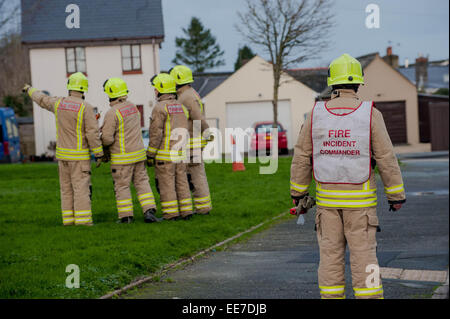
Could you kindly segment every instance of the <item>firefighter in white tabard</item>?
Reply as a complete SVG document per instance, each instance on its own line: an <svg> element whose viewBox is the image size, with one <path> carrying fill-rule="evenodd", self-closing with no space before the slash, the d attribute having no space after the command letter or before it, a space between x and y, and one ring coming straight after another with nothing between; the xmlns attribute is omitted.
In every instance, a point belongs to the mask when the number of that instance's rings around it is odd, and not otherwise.
<svg viewBox="0 0 450 319"><path fill-rule="evenodd" d="M320 252L320 263L318 271L318 278L321 297L328 299L345 298L345 248L349 245L353 290L356 298L383 298L383 291L376 253L376 234L379 224L376 211L377 199L376 190L375 165L377 166L391 210L398 210L405 201L405 192L400 169L382 115L374 106L373 101L361 101L357 95L358 86L364 83L362 67L358 61L346 53L329 64L328 85L332 87L331 101L325 102L317 102L305 122L298 137L291 168L291 196L296 204L308 195L308 187L313 176L316 184L316 197L317 209L315 222Z"/></svg>

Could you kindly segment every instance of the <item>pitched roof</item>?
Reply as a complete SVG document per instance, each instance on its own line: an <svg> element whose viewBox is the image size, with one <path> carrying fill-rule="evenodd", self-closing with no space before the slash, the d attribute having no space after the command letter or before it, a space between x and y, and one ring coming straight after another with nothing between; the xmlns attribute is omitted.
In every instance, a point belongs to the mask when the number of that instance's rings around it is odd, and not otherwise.
<svg viewBox="0 0 450 319"><path fill-rule="evenodd" d="M193 87L198 93L202 98L204 97L213 90L226 80L227 78L233 74L233 72L224 72L220 73L206 73L194 74L194 82L192 85Z"/></svg>
<svg viewBox="0 0 450 319"><path fill-rule="evenodd" d="M21 0L22 10L22 42L27 43L49 43L106 40L137 39L164 38L163 20L161 0L106 1L102 0L78 0L74 2L70 0L47 1L35 0ZM72 3L76 3L80 10L80 28L74 28L70 29L66 27L66 19L72 12L66 13L66 7Z"/></svg>

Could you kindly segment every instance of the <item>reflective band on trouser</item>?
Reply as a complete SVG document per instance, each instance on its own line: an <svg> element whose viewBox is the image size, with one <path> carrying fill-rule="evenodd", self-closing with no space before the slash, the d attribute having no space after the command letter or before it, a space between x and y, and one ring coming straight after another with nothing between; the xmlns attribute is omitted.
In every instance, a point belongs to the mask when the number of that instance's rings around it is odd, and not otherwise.
<svg viewBox="0 0 450 319"><path fill-rule="evenodd" d="M209 196L205 196L207 197L199 198L194 198L194 204L195 208L199 210L200 209L210 208L212 207L211 202L211 197Z"/></svg>
<svg viewBox="0 0 450 319"><path fill-rule="evenodd" d="M87 149L75 150L77 149L68 149L64 148L56 147L56 158L60 160L88 160L90 159L89 150Z"/></svg>
<svg viewBox="0 0 450 319"><path fill-rule="evenodd" d="M154 197L152 193L148 193L144 194L138 195L138 199L142 208L143 208L150 205L150 206L154 206L156 205Z"/></svg>
<svg viewBox="0 0 450 319"><path fill-rule="evenodd" d="M293 190L300 192L303 192L308 190L309 185L303 185L297 184L292 181L290 183L290 189Z"/></svg>
<svg viewBox="0 0 450 319"><path fill-rule="evenodd" d="M354 288L354 293L356 297L369 296L382 295L383 293L383 288L381 284L380 286L371 288Z"/></svg>
<svg viewBox="0 0 450 319"><path fill-rule="evenodd" d="M316 201L318 206L329 207L339 207L352 208L375 207L377 204L377 199L373 198L365 200L341 200L324 198L317 195L316 197Z"/></svg>
<svg viewBox="0 0 450 319"><path fill-rule="evenodd" d="M116 200L117 208L119 214L119 218L127 217L133 215L133 206L132 199L125 199L123 200Z"/></svg>
<svg viewBox="0 0 450 319"><path fill-rule="evenodd" d="M66 211L62 211L63 224L66 225L73 225L75 221L74 214L73 210L64 210Z"/></svg>
<svg viewBox="0 0 450 319"><path fill-rule="evenodd" d="M207 142L204 138L200 137L196 137L198 138L189 138L189 143L188 145L190 149L201 148L205 146L206 146Z"/></svg>
<svg viewBox="0 0 450 319"><path fill-rule="evenodd" d="M343 286L319 286L322 299L345 299L345 294L344 296L345 290L345 286L341 285ZM336 295L341 295L339 296L334 296Z"/></svg>
<svg viewBox="0 0 450 319"><path fill-rule="evenodd" d="M92 215L91 210L84 210L82 211L76 211L74 212L75 220L75 224L79 225L82 224L91 224L92 222Z"/></svg>
<svg viewBox="0 0 450 319"><path fill-rule="evenodd" d="M115 154L111 154L111 164L121 165L126 164L131 164L143 161L147 160L146 159L146 153L145 149L141 149L141 150L133 152L127 153Z"/></svg>
<svg viewBox="0 0 450 319"><path fill-rule="evenodd" d="M161 202L162 210L163 214L173 215L177 215L179 214L178 201L176 200L172 201L164 202L163 201Z"/></svg>
<svg viewBox="0 0 450 319"><path fill-rule="evenodd" d="M180 211L181 212L191 212L193 211L192 200L191 198L186 198L188 199L183 199L179 201Z"/></svg>
<svg viewBox="0 0 450 319"><path fill-rule="evenodd" d="M167 161L182 161L186 159L186 152L184 151L174 151L158 150L155 158L156 160Z"/></svg>
<svg viewBox="0 0 450 319"><path fill-rule="evenodd" d="M393 194L401 192L405 191L404 190L404 184L400 184L400 185L393 186L388 188L385 187L385 193L388 194Z"/></svg>

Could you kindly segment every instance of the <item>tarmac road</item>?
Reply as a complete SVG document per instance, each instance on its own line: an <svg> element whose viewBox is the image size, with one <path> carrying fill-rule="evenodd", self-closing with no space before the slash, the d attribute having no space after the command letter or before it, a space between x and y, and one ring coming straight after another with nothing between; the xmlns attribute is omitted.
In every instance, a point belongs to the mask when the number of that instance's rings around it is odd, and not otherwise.
<svg viewBox="0 0 450 319"><path fill-rule="evenodd" d="M280 223L267 230L256 234L247 241L233 245L226 250L212 253L180 270L174 270L159 282L152 283L121 297L132 298L169 299L173 298L224 299L232 298L265 299L320 298L317 282L317 270L319 259L317 242L314 230L314 214L310 212L306 218L305 226L298 226L295 219ZM407 203L399 212L389 212L380 180L378 185L379 201L378 214L382 231L377 233L378 245L378 258L381 267L390 268L390 272L397 273L397 279L383 279L385 299L431 298L434 289L441 283L427 275L445 274L448 268L449 236L449 163L447 158L427 159L404 159L402 168L407 196ZM347 298L353 298L348 261L346 292ZM405 272L404 270L424 270L425 272ZM428 271L441 271L437 273Z"/></svg>

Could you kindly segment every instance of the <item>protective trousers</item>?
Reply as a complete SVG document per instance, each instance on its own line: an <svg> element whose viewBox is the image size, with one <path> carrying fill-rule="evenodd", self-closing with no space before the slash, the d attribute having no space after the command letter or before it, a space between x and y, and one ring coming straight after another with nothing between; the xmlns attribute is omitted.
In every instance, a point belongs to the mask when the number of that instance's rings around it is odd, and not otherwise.
<svg viewBox="0 0 450 319"><path fill-rule="evenodd" d="M356 298L367 299L378 299L383 298L383 291L378 263L376 255L376 236L378 221L375 208L362 208L358 210L333 209L318 207L316 215L316 229L320 252L320 262L318 271L319 287L323 299L345 299L345 251L347 243L349 247L353 289Z"/></svg>
<svg viewBox="0 0 450 319"><path fill-rule="evenodd" d="M200 159L197 163L192 157L191 160L187 165L187 169L188 179L191 188L194 201L194 209L197 214L206 214L210 212L212 208L210 193L207 178L203 161Z"/></svg>
<svg viewBox="0 0 450 319"><path fill-rule="evenodd" d="M62 216L64 225L92 225L91 198L90 176L91 174L91 165L89 160L77 161L66 161L60 160L58 162L60 186Z"/></svg>
<svg viewBox="0 0 450 319"><path fill-rule="evenodd" d="M130 187L130 183L133 182L136 190L138 199L144 213L148 210L156 207L154 196L150 186L144 160L140 162L123 165L111 165L111 168L113 180L119 219L127 217L133 216L133 205Z"/></svg>
<svg viewBox="0 0 450 319"><path fill-rule="evenodd" d="M159 189L161 205L164 219L172 219L180 216L185 217L193 214L192 200L186 173L186 163L176 163L165 161L158 161L155 166L155 177Z"/></svg>

